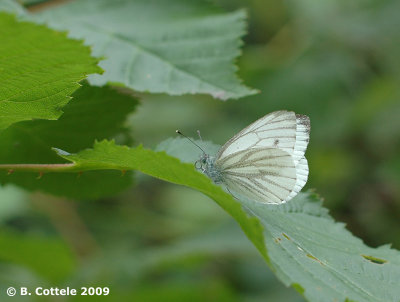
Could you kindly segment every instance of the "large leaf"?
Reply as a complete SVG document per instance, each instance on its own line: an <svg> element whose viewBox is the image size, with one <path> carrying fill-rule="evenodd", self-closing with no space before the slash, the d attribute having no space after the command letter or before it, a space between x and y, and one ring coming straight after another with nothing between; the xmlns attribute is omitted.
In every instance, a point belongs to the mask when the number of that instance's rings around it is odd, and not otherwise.
<svg viewBox="0 0 400 302"><path fill-rule="evenodd" d="M220 187L213 184L210 179L196 171L192 164L182 163L177 159L162 152L155 152L142 147L132 148L116 145L112 142L105 141L95 144L94 149L88 149L75 154L69 154L64 151L58 151L60 156L74 163L63 167L55 167L59 171L78 171L102 169L116 169L120 170L133 169L170 182L190 187L206 194L236 219L248 237L258 249L279 279L287 285L291 285L311 301L372 301L397 302L400 294L400 253L386 246L375 249L368 247L360 240L347 231L343 224L335 222L321 205L321 201L315 195L302 193L288 203L280 206L270 206L243 200L242 205ZM194 158L197 154L195 147L180 139L174 139L168 143L181 148L165 148L170 152L174 150L185 150ZM24 167L29 170L33 167Z"/></svg>
<svg viewBox="0 0 400 302"><path fill-rule="evenodd" d="M74 93L71 102L64 107L64 114L56 121L47 121L43 120L22 122L11 126L0 134L0 163L46 163L50 162L57 163L66 162L51 152L51 147L56 147L71 150L75 152L92 146L95 139L112 138L118 136L120 141L124 143L130 143L129 135L126 135L124 125L127 115L133 111L137 103L136 99L118 92L108 87L93 87L86 84ZM75 198L97 198L112 195L129 186L133 182L130 173L122 177L120 171L91 171L78 176L74 174L46 174L40 180L30 173L14 173L10 175L0 173L0 183L14 183L24 188L31 190L39 189L53 194Z"/></svg>
<svg viewBox="0 0 400 302"><path fill-rule="evenodd" d="M57 119L62 113L62 107L68 103L73 92L81 86L77 83L89 74L102 71L97 65L98 60L90 56L90 47L83 46L81 41L72 40L67 38L65 33L59 33L42 26L24 22L17 22L14 16L4 13L0 13L0 39L1 43L0 52L0 130L20 121L35 119Z"/></svg>
<svg viewBox="0 0 400 302"><path fill-rule="evenodd" d="M70 249L64 242L54 239L44 237L28 235L30 236L8 231L3 229L0 232L0 260L9 262L15 265L20 265L26 267L41 276L53 281L59 281L67 277L76 267L77 262Z"/></svg>
<svg viewBox="0 0 400 302"><path fill-rule="evenodd" d="M85 39L87 44L93 46L93 54L107 58L100 65L106 72L102 75L89 76L89 81L93 84L102 85L109 82L120 83L138 91L144 91L177 95L188 93L206 93L220 99L236 98L255 93L255 91L243 86L235 75L236 69L232 62L239 55L240 37L245 33L245 11L225 13L201 2L177 0L168 1L156 0L120 0L116 1L102 0L82 0L72 2L44 12L37 16L38 21L46 21L52 28L68 30L71 37Z"/></svg>

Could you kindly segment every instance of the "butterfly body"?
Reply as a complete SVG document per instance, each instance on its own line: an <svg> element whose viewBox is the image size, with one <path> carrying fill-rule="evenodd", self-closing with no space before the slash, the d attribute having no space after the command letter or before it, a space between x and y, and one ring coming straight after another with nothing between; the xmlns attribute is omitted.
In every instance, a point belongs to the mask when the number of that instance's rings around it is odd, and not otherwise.
<svg viewBox="0 0 400 302"><path fill-rule="evenodd" d="M285 203L296 195L306 183L308 176L308 164L304 155L309 139L310 126L309 117L286 111L277 111L266 115L242 130L222 146L215 157L209 156L205 152L196 163L196 167L218 184L223 183L229 191L246 197L258 202L272 204L278 204Z"/></svg>
<svg viewBox="0 0 400 302"><path fill-rule="evenodd" d="M216 164L215 157L209 156L208 154L204 153L196 163L196 168L200 170L210 178L212 179L214 183L218 184L223 183L223 177L221 171L221 169Z"/></svg>

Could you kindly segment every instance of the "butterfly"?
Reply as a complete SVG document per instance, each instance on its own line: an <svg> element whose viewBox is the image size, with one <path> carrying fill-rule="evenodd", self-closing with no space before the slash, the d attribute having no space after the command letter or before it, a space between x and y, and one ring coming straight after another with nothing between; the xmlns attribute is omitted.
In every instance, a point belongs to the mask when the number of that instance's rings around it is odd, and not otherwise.
<svg viewBox="0 0 400 302"><path fill-rule="evenodd" d="M276 111L266 115L242 130L225 143L219 150L215 157L211 156L205 152L195 164L196 169L201 171L213 180L217 184L223 184L236 199L238 194L261 203L272 204L282 204L293 198L304 186L307 181L309 170L305 152L309 141L310 127L310 121L307 116L288 111Z"/></svg>

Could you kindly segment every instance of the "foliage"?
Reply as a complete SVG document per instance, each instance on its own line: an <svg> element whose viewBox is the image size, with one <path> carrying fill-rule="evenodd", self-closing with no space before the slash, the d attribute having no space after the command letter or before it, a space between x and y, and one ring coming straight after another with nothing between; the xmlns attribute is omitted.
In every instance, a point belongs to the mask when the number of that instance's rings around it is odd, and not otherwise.
<svg viewBox="0 0 400 302"><path fill-rule="evenodd" d="M76 265L75 260L71 252L66 247L65 243L59 240L46 239L46 238L39 236L22 235L11 231L2 230L0 237L0 245L8 247L5 249L1 249L0 254L1 260L27 267L31 269L51 281L58 282L64 279L72 272L75 265Z"/></svg>
<svg viewBox="0 0 400 302"><path fill-rule="evenodd" d="M0 151L0 158L2 163L62 163L63 161L58 158L51 149L52 147L67 148L74 152L91 146L94 139L112 138L118 135L121 143L129 143L130 139L123 125L128 113L132 112L138 102L130 96L125 95L107 87L92 87L85 84L75 92L69 104L64 107L64 113L58 121L46 121L40 120L18 123L0 133L0 140L4 147ZM131 177L129 173L124 177L120 177L120 172L102 171L84 173L79 176L71 174L60 174L44 175L40 180L30 173L16 173L0 175L0 182L5 183L14 183L31 190L39 189L57 195L66 196L72 198L88 198L93 199L114 194L131 185Z"/></svg>
<svg viewBox="0 0 400 302"><path fill-rule="evenodd" d="M102 85L108 83L119 83L136 90L157 93L163 92L174 95L202 93L210 94L219 99L237 98L254 93L256 91L243 86L234 74L236 69L231 62L239 55L240 37L244 34L245 22L245 14L242 10L231 13L225 13L199 2L178 0L168 1L132 1L124 0L112 1L104 0L98 1L84 0L69 3L58 8L45 11L36 19L45 21L54 28L68 30L71 37L83 39L93 47L94 54L108 58L100 64L105 71L104 75L93 75L88 80L95 85Z"/></svg>
<svg viewBox="0 0 400 302"><path fill-rule="evenodd" d="M35 119L57 119L62 113L62 107L68 103L70 96L79 86L78 82L91 73L102 71L96 64L97 60L91 57L89 48L82 45L82 42L67 39L66 34L53 31L45 27L22 22L17 22L13 16L0 12L0 22L2 46L0 50L0 61L1 71L0 80L2 84L0 88L0 131L12 124L21 121Z"/></svg>
<svg viewBox="0 0 400 302"><path fill-rule="evenodd" d="M301 193L292 202L279 206L268 206L250 201L244 201L245 207L252 215L248 217L245 210L227 193L215 185L205 176L195 171L192 165L179 163L177 160L162 153L155 153L140 147L133 149L116 145L112 142L103 141L94 145L94 149L86 150L74 155L59 151L59 155L73 162L76 170L115 169L125 170L133 169L170 182L191 187L209 196L236 219L246 234L262 254L279 278L287 285L293 284L309 301L325 301L327 296L340 301L351 299L358 301L396 301L398 294L398 287L396 282L399 278L400 253L386 246L376 249L369 248L346 230L343 225L337 223L327 214L327 210L321 207L321 203L318 197ZM169 144L178 145L179 153L194 154L193 150L188 149L184 152L187 141L172 140Z"/></svg>
<svg viewBox="0 0 400 302"><path fill-rule="evenodd" d="M8 286L50 286L79 288L86 285L111 287L107 301L398 301L399 252L388 245L373 248L391 240L398 249L399 241L399 1L216 1L220 7L199 1L82 0L49 4L46 0L24 0L25 9L12 0L0 1L0 10L17 14L19 18L0 12L0 295L4 295ZM261 205L250 200L235 200L220 187L194 169L193 163L202 152L184 138L169 138L177 126L190 135L200 128L203 137L221 143L254 120L270 111L286 109L311 116L312 129L310 147L306 154L310 165L309 187L327 197L323 208L321 198L312 191L300 194L284 206ZM249 26L244 55L238 63L241 75L262 93L254 96L236 77L235 62L249 13ZM49 24L55 30L68 30L71 38L80 38L102 59L103 75L89 75L88 82L77 83L88 74L100 71L87 46L67 37L66 33L51 30L32 21ZM214 155L220 146L203 140L195 140L206 151ZM249 96L235 102L217 102L206 94L222 99ZM136 113L137 98L130 89L146 93ZM157 147L130 147L134 141ZM351 232L335 220L346 221ZM133 188L131 172L137 171ZM171 187L159 179L180 185ZM247 239L234 222L236 221L247 236ZM83 297L67 297L78 302ZM4 101L14 95L13 103Z"/></svg>

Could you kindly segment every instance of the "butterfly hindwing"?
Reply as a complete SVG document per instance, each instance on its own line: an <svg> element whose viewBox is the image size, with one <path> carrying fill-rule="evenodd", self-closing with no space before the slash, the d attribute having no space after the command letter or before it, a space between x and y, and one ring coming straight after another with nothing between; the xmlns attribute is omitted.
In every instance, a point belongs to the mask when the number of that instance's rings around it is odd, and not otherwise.
<svg viewBox="0 0 400 302"><path fill-rule="evenodd" d="M296 181L295 185L293 189L290 193L283 201L283 202L287 202L288 201L294 197L299 193L306 183L308 178L308 174L309 172L307 158L303 157L296 166Z"/></svg>
<svg viewBox="0 0 400 302"><path fill-rule="evenodd" d="M271 148L254 148L239 151L221 159L216 159L216 165L220 172L224 182L227 187L234 192L241 194L259 202L275 204L282 203L288 197L295 187L296 183L296 168L292 156L283 150Z"/></svg>

